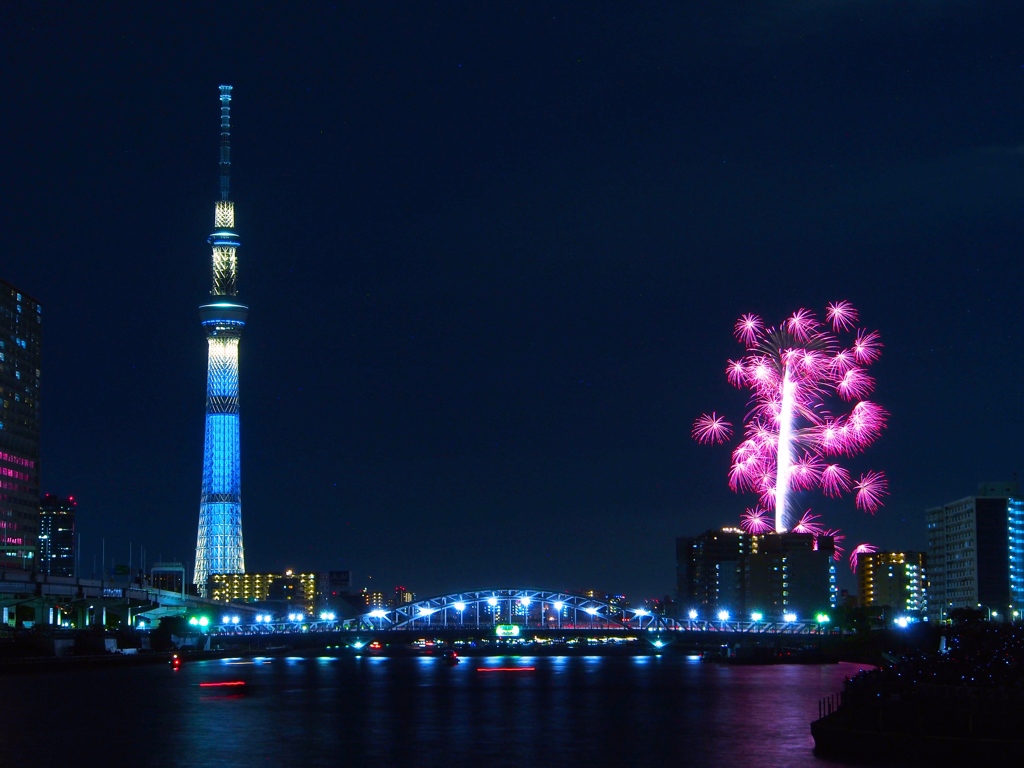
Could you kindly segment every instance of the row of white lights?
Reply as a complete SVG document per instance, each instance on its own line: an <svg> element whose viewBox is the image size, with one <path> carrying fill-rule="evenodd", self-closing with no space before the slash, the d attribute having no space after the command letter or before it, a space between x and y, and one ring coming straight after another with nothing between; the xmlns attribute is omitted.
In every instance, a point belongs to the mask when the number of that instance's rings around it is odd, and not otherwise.
<svg viewBox="0 0 1024 768"><path fill-rule="evenodd" d="M783 615L783 621L786 623L793 623L797 621L797 615L792 612L788 612ZM730 613L726 610L720 610L717 615L719 621L724 622L730 620ZM816 616L817 623L827 623L831 620L828 615L821 613ZM759 612L754 612L750 614L751 621L758 622L763 620L763 614ZM696 610L691 609L688 614L690 621L697 620L699 615Z"/></svg>
<svg viewBox="0 0 1024 768"><path fill-rule="evenodd" d="M261 624L264 623L273 623L274 617L270 614L256 614L254 618L255 623ZM237 615L230 616L226 615L222 617L222 623L226 625L236 625L240 623L240 617ZM288 613L287 620L293 622L302 622L306 618L304 612ZM324 621L333 621L337 618L333 612L321 612L320 619Z"/></svg>
<svg viewBox="0 0 1024 768"><path fill-rule="evenodd" d="M419 606L418 609L420 617L428 616L442 609ZM368 614L373 618L383 618L387 616L388 611L381 609L375 609ZM468 607L464 601L456 601L451 606L461 613ZM642 617L649 615L649 611L639 607L639 609L631 609L637 617ZM598 614L599 608L595 606L588 606L582 609L592 616ZM551 604L556 611L561 611L566 605L561 601L556 601ZM486 601L489 606L494 607L498 605L499 601L497 597L492 596ZM532 598L522 597L517 601L524 607L529 606Z"/></svg>

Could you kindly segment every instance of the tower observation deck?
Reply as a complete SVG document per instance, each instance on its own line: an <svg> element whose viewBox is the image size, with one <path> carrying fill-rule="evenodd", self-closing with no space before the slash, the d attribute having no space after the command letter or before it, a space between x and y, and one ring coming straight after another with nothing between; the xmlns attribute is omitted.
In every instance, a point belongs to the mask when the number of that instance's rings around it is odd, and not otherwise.
<svg viewBox="0 0 1024 768"><path fill-rule="evenodd" d="M215 206L214 232L208 238L212 251L212 287L210 300L199 308L200 318L208 341L208 365L203 472L194 578L201 595L205 595L207 580L211 574L245 573L241 520L238 362L239 343L247 318L248 308L237 301L237 250L240 243L234 228L234 206L230 198L230 107L232 86L222 85L220 89L220 197Z"/></svg>

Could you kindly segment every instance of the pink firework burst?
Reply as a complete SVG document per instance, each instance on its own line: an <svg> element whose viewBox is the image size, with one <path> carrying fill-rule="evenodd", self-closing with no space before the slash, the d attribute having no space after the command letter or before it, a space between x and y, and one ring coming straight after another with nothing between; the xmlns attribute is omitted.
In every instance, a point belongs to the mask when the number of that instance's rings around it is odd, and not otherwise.
<svg viewBox="0 0 1024 768"><path fill-rule="evenodd" d="M881 346L880 337L877 332L868 332L861 330L857 332L853 348L853 354L858 363L865 365L872 363L880 357L881 353Z"/></svg>
<svg viewBox="0 0 1024 768"><path fill-rule="evenodd" d="M749 347L755 343L758 335L764 328L763 321L758 316L751 314L744 314L736 323L734 329L734 334L739 341Z"/></svg>
<svg viewBox="0 0 1024 768"><path fill-rule="evenodd" d="M821 524L817 522L821 515L812 515L808 509L791 529L794 533L810 533L817 537L823 535L825 530Z"/></svg>
<svg viewBox="0 0 1024 768"><path fill-rule="evenodd" d="M854 487L856 494L856 503L857 507L873 515L881 505L881 498L888 493L886 480L882 472L868 471L862 475Z"/></svg>
<svg viewBox="0 0 1024 768"><path fill-rule="evenodd" d="M695 421L692 431L693 436L698 442L718 444L724 443L732 434L732 425L713 412L709 414L704 414Z"/></svg>
<svg viewBox="0 0 1024 768"><path fill-rule="evenodd" d="M827 304L826 317L829 322L831 322L835 331L844 331L853 329L858 319L858 311L846 300Z"/></svg>
<svg viewBox="0 0 1024 768"><path fill-rule="evenodd" d="M763 534L771 532L773 527L768 512L758 509L747 509L741 517L741 528L751 534Z"/></svg>
<svg viewBox="0 0 1024 768"><path fill-rule="evenodd" d="M878 549L873 545L865 543L855 547L850 556L849 561L851 569L856 574L860 554L861 555L874 553Z"/></svg>
<svg viewBox="0 0 1024 768"><path fill-rule="evenodd" d="M866 370L880 355L882 346L878 332L855 329L859 312L847 301L837 301L827 306L824 323L809 309L798 309L776 327L767 327L758 315L745 314L735 323L734 334L745 350L741 358L727 362L726 375L730 383L749 392L750 403L742 430L742 439L733 451L728 483L735 492L758 494L757 510L775 509L773 530L784 533L798 513L790 509L793 493L819 490L828 497L839 497L854 491L856 506L871 513L877 510L887 490L884 475L874 471L863 474L855 484L840 461L863 452L880 436L889 416L881 406L868 400L876 383ZM701 443L723 444L732 437L732 425L714 412L701 416L693 426L693 437Z"/></svg>

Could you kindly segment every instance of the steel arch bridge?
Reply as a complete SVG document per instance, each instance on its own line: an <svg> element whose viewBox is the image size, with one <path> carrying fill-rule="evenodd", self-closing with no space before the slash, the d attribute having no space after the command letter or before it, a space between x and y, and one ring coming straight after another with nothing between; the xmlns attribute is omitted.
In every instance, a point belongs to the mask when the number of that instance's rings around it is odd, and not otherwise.
<svg viewBox="0 0 1024 768"><path fill-rule="evenodd" d="M626 628L646 630L679 628L677 621L656 615L645 609L620 606L598 598L552 590L509 588L458 592L408 603L391 609L375 609L350 622L364 629L395 630L428 628L439 629L479 628L493 629L501 625L516 625L523 628L576 629L591 629Z"/></svg>

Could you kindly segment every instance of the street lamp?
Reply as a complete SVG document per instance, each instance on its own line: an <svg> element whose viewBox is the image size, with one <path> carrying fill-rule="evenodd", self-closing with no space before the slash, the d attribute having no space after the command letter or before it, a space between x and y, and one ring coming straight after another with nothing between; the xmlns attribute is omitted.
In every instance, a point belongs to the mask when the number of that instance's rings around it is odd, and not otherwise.
<svg viewBox="0 0 1024 768"><path fill-rule="evenodd" d="M720 629L724 630L724 624L728 621L729 617L729 612L726 610L720 610L717 615L720 622Z"/></svg>
<svg viewBox="0 0 1024 768"><path fill-rule="evenodd" d="M519 599L519 602L523 608L524 621L523 623L524 627L527 627L529 623L528 621L529 613L529 606L531 601L528 596L524 596Z"/></svg>

